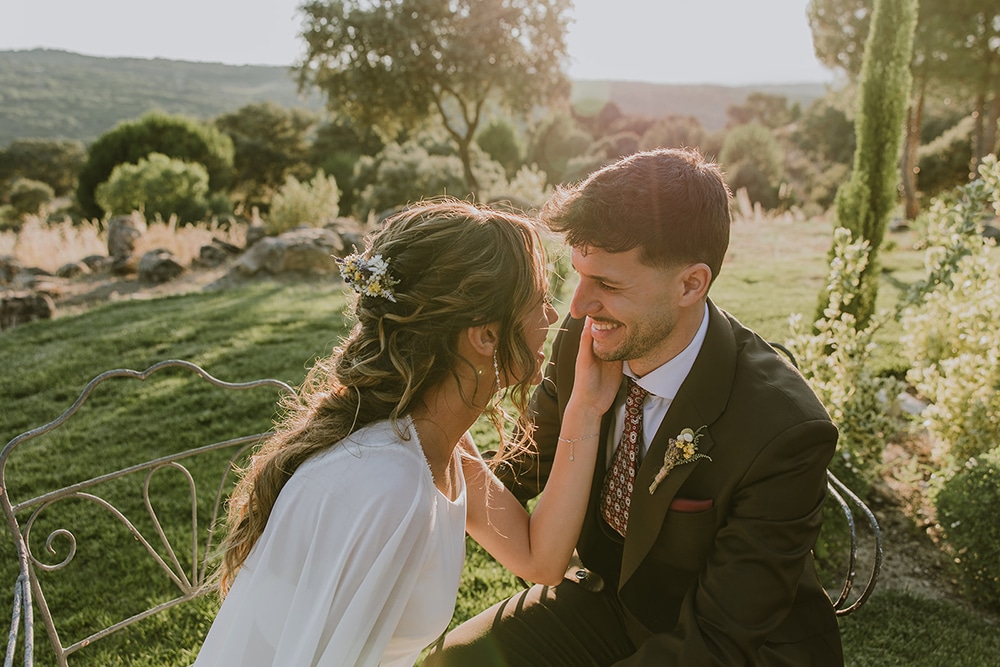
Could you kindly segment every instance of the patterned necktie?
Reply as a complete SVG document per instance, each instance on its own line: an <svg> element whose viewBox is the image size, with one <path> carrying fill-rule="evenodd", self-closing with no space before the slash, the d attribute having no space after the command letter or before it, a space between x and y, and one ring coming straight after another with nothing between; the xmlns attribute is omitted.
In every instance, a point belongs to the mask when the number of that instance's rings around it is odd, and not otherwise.
<svg viewBox="0 0 1000 667"><path fill-rule="evenodd" d="M628 377L628 392L625 403L625 415L622 439L616 451L612 465L605 479L601 504L602 516L608 524L624 537L625 535L639 449L642 442L642 425L643 415L642 404L648 392L638 385L633 378Z"/></svg>

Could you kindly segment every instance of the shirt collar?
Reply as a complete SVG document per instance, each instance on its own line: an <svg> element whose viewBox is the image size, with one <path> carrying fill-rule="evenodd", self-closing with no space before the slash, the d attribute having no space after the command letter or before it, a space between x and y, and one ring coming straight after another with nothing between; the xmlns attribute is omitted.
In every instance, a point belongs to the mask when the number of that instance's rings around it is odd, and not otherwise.
<svg viewBox="0 0 1000 667"><path fill-rule="evenodd" d="M639 378L632 372L626 360L623 365L623 370L626 375L633 378L641 387L651 394L661 398L673 400L681 385L693 366L706 337L709 318L709 311L706 303L701 324L691 341L680 353L662 365Z"/></svg>

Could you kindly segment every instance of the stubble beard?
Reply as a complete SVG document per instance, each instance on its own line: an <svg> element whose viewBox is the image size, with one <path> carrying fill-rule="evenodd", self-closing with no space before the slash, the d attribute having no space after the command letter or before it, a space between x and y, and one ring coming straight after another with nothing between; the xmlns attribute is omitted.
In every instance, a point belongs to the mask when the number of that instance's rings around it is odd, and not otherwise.
<svg viewBox="0 0 1000 667"><path fill-rule="evenodd" d="M622 341L614 348L610 350L598 350L596 340L592 346L595 356L605 362L620 361L629 361L643 358L654 353L659 346L666 340L675 328L677 318L668 313L664 313L658 317L651 317L632 326L632 333L626 335Z"/></svg>

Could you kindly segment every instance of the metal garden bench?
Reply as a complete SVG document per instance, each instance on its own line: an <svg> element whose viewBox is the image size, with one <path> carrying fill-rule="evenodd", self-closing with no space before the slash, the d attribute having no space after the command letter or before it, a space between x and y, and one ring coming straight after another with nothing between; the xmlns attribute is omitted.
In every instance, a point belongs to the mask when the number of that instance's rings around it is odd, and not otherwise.
<svg viewBox="0 0 1000 667"><path fill-rule="evenodd" d="M74 451L51 451L19 463L30 450L45 447L36 440L66 423L105 381L126 378L144 381L166 369L180 369L188 374L178 378L176 373L162 373L154 384L167 383L175 391L190 392L199 378L224 393L236 390L267 391L271 407L281 392L293 392L287 383L271 379L237 383L221 381L193 363L169 359L141 371L121 369L107 371L92 379L69 409L55 420L13 438L0 453L0 502L15 546L18 569L11 626L5 656L5 667L16 664L19 639L23 666L34 664L36 621L44 627L58 665L66 667L68 657L92 643L157 614L200 597L211 589L218 537L214 531L234 480L233 467L265 433L242 435L207 444L198 444L138 462L107 461L107 471L85 473L86 478L43 492L34 487L26 499L13 498L21 465L70 469ZM112 618L109 613L98 613L100 627L87 628L80 637L64 638L64 623L57 619L61 602L52 585L58 576L82 578L95 589L86 604L96 610L108 599L134 596L136 605L121 618ZM121 548L129 555L91 553L87 546L95 531L119 531ZM101 593L102 586L113 583L143 560L153 592L134 588L127 580L109 593ZM103 443L86 442L80 437L80 446L99 446ZM121 428L121 438L130 436L128 427ZM101 563L118 559L117 567Z"/></svg>
<svg viewBox="0 0 1000 667"><path fill-rule="evenodd" d="M849 531L850 543L845 579L839 594L835 599L831 598L837 615L842 616L850 614L860 608L873 592L878 580L883 558L883 543L881 530L876 517L868 505L828 469L827 495L841 508ZM867 558L872 564L859 592L854 590L858 571L859 553L858 518L855 513L859 513L870 535L871 543L871 551ZM783 345L771 341L770 345L785 355L792 365L798 368L798 364L793 353Z"/></svg>

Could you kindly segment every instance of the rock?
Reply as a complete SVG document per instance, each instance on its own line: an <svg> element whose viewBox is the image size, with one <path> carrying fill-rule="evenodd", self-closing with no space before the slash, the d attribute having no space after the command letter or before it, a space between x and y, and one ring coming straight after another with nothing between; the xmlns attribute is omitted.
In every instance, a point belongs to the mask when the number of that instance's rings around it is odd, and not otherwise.
<svg viewBox="0 0 1000 667"><path fill-rule="evenodd" d="M111 257L100 255L89 255L80 261L89 268L91 272L99 272L109 268L113 261Z"/></svg>
<svg viewBox="0 0 1000 667"><path fill-rule="evenodd" d="M246 247L249 248L260 240L265 238L268 236L266 228L262 225L251 225L247 228L246 237Z"/></svg>
<svg viewBox="0 0 1000 667"><path fill-rule="evenodd" d="M0 332L17 325L41 319L52 319L55 310L54 302L48 295L31 292L9 292L0 296Z"/></svg>
<svg viewBox="0 0 1000 667"><path fill-rule="evenodd" d="M21 270L22 266L20 262L16 257L9 255L0 256L0 284L10 284Z"/></svg>
<svg viewBox="0 0 1000 667"><path fill-rule="evenodd" d="M157 249L145 253L139 261L137 272L140 283L159 284L169 282L184 272L184 267L175 261L171 252L164 249Z"/></svg>
<svg viewBox="0 0 1000 667"><path fill-rule="evenodd" d="M205 245L200 248L198 260L201 265L208 267L215 267L220 265L226 261L228 254L220 248L214 245Z"/></svg>
<svg viewBox="0 0 1000 667"><path fill-rule="evenodd" d="M135 218L131 216L115 216L110 219L108 225L108 246L109 256L116 260L131 257L135 246L135 242L141 234Z"/></svg>
<svg viewBox="0 0 1000 667"><path fill-rule="evenodd" d="M72 262L65 264L58 269L57 270L55 275L62 278L74 278L84 274L88 274L92 272L87 265L81 261L82 262Z"/></svg>
<svg viewBox="0 0 1000 667"><path fill-rule="evenodd" d="M353 252L355 248L359 250L364 250L364 238L366 234L364 226L355 219L347 217L338 217L329 221L324 227L338 234L342 240L343 246L343 252L340 256Z"/></svg>
<svg viewBox="0 0 1000 667"><path fill-rule="evenodd" d="M254 275L261 271L276 275L288 272L322 275L338 274L340 270L334 258L341 256L344 250L344 242L336 232L323 228L299 228L276 237L267 237L252 245L243 255L237 265L239 271L247 275Z"/></svg>

